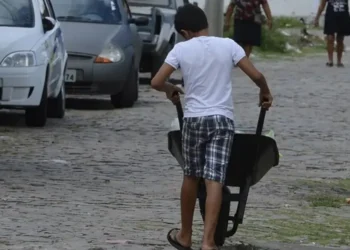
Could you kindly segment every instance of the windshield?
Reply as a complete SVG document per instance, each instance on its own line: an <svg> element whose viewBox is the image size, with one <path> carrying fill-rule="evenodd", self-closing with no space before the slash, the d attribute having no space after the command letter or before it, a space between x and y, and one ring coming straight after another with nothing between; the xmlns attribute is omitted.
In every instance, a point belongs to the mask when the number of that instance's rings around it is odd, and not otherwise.
<svg viewBox="0 0 350 250"><path fill-rule="evenodd" d="M118 6L115 0L51 0L56 16L59 21L79 22L88 23L115 24L120 23L122 19L120 11Z"/></svg>
<svg viewBox="0 0 350 250"><path fill-rule="evenodd" d="M128 0L128 3L131 5L138 5L155 6L160 6L164 7L172 5L171 4L171 0Z"/></svg>
<svg viewBox="0 0 350 250"><path fill-rule="evenodd" d="M23 27L28 27L26 28L34 27L34 13L32 5L31 0L0 0L0 26Z"/></svg>

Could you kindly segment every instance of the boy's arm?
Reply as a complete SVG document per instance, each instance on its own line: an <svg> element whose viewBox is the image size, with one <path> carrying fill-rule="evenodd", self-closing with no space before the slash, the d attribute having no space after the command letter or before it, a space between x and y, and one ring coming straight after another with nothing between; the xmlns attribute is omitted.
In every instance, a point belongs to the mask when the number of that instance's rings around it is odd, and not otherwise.
<svg viewBox="0 0 350 250"><path fill-rule="evenodd" d="M166 92L167 85L169 85L169 83L167 83L167 80L175 70L172 66L166 63L164 63L156 74L151 81L151 87L159 91Z"/></svg>
<svg viewBox="0 0 350 250"><path fill-rule="evenodd" d="M319 25L319 19L326 6L327 2L327 0L320 0L320 4L316 15L314 23L317 28Z"/></svg>
<svg viewBox="0 0 350 250"><path fill-rule="evenodd" d="M170 51L164 63L156 74L151 81L151 87L158 91L165 92L167 96L167 98L171 100L174 103L178 102L179 98L178 94L183 94L183 93L182 89L166 81L168 80L173 72L179 67L179 63L177 57L175 48L174 46L174 50Z"/></svg>
<svg viewBox="0 0 350 250"><path fill-rule="evenodd" d="M260 105L267 109L271 107L273 99L269 88L265 78L263 74L256 69L255 67L247 57L243 57L237 64L237 65L260 89Z"/></svg>

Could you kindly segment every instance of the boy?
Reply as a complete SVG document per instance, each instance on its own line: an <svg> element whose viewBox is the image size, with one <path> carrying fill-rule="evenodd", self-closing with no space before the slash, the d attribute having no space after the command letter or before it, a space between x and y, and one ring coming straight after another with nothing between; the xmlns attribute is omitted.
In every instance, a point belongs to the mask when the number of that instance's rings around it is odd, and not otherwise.
<svg viewBox="0 0 350 250"><path fill-rule="evenodd" d="M202 9L192 4L188 4L178 9L174 22L177 32L185 38L185 42L178 43L168 55L164 63L150 83L154 89L165 92L168 98L174 103L179 102L179 93L183 94L182 90L166 81L175 70L180 68L184 79L185 99L183 137L183 154L185 162L183 182L181 192L181 230L173 229L168 234L168 240L176 249L191 249L192 224L198 185L200 178L205 180L207 194L205 214L204 233L201 249L206 250L212 250L217 249L214 240L215 231L222 200L222 188L225 181L225 177L234 135L233 109L231 73L235 63L260 87L260 104L267 109L272 105L272 97L264 76L259 72L255 68L247 58L242 48L230 39L208 36L208 24L206 16Z"/></svg>

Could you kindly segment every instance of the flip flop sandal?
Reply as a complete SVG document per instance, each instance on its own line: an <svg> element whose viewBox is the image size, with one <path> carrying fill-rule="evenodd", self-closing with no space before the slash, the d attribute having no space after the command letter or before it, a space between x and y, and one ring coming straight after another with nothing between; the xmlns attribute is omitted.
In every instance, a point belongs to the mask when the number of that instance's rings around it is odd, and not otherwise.
<svg viewBox="0 0 350 250"><path fill-rule="evenodd" d="M326 65L328 67L333 67L334 64L330 62L327 62Z"/></svg>
<svg viewBox="0 0 350 250"><path fill-rule="evenodd" d="M343 63L340 63L336 65L338 66L336 67L340 68L344 68L345 67Z"/></svg>
<svg viewBox="0 0 350 250"><path fill-rule="evenodd" d="M171 245L175 248L179 250L192 250L192 248L190 247L186 247L181 245L176 238L177 234L179 231L179 229L172 229L168 232L167 239Z"/></svg>

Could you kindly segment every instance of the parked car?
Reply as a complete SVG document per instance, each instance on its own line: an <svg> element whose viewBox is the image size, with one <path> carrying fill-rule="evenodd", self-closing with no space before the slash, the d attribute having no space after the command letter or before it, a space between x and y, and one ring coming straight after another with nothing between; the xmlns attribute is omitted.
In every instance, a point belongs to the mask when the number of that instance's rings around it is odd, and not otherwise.
<svg viewBox="0 0 350 250"><path fill-rule="evenodd" d="M147 25L149 21L145 18L134 19L129 10L128 3L124 0L52 0L57 18L62 24L62 28L65 38L65 43L68 53L68 64L65 78L66 82L67 93L78 94L106 94L110 95L112 104L117 108L126 107L131 107L138 98L139 72L139 67L142 50L142 42L137 30L137 25Z"/></svg>
<svg viewBox="0 0 350 250"><path fill-rule="evenodd" d="M144 45L140 68L140 71L144 73L151 73L151 78L155 75L164 61L167 55L177 42L182 39L176 32L174 26L174 19L177 8L189 2L188 0L128 0L132 14L136 17L147 17L150 23L146 26L141 26L137 28L143 41Z"/></svg>
<svg viewBox="0 0 350 250"><path fill-rule="evenodd" d="M17 109L25 109L25 121L28 126L44 126L48 117L59 118L63 118L65 113L65 99L64 74L67 57L63 42L63 38L59 23L55 18L54 12L51 5L50 0L0 0L0 7L0 55L0 108Z"/></svg>

